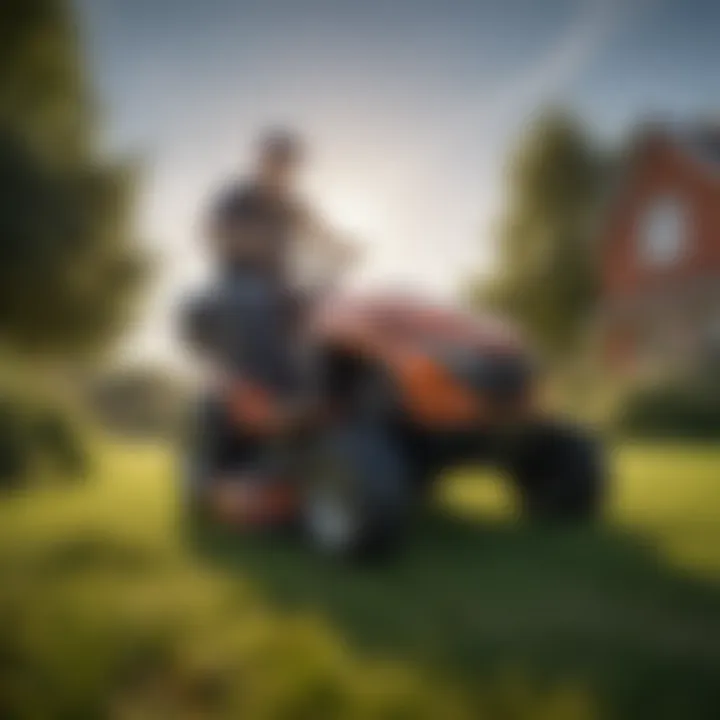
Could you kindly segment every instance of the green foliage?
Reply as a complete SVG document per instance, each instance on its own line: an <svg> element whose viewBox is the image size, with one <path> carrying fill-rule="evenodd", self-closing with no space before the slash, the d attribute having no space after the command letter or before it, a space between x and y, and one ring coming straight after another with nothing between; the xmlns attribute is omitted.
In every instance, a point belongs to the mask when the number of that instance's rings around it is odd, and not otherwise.
<svg viewBox="0 0 720 720"><path fill-rule="evenodd" d="M78 423L73 421L72 415L68 411L58 407L46 408L35 417L30 429L32 437L40 452L48 460L50 473L67 478L76 478L84 475L88 467L88 461L84 438Z"/></svg>
<svg viewBox="0 0 720 720"><path fill-rule="evenodd" d="M555 113L543 117L527 134L511 162L507 178L508 202L499 230L497 272L492 281L474 293L477 302L489 305L516 320L536 344L551 357L562 358L578 348L583 339L595 297L596 283L592 236L598 205L602 171L601 163L580 127L565 115Z"/></svg>
<svg viewBox="0 0 720 720"><path fill-rule="evenodd" d="M9 0L0 6L0 341L44 353L92 348L114 336L127 320L128 300L142 272L143 261L131 240L132 191L134 171L126 165L107 160L97 151L92 103L84 81L73 23L67 3L60 0Z"/></svg>
<svg viewBox="0 0 720 720"><path fill-rule="evenodd" d="M154 438L175 438L184 426L189 394L189 385L165 367L146 365L138 365L102 372L88 381L84 394L93 417L102 428L110 432L129 437Z"/></svg>
<svg viewBox="0 0 720 720"><path fill-rule="evenodd" d="M61 408L50 406L37 406L17 398L4 397L0 402L0 489L23 487L36 478L39 470L44 470L49 478L75 479L84 474L86 467L85 443L77 424L73 423L69 414Z"/></svg>
<svg viewBox="0 0 720 720"><path fill-rule="evenodd" d="M4 400L0 405L0 489L18 486L29 473L32 450L26 420L19 408Z"/></svg>
<svg viewBox="0 0 720 720"><path fill-rule="evenodd" d="M708 440L720 440L720 382L716 377L708 378L676 379L638 388L629 393L623 404L617 422L620 432L629 437L653 439L682 438Z"/></svg>
<svg viewBox="0 0 720 720"><path fill-rule="evenodd" d="M0 116L3 126L12 128L42 156L60 164L71 164L86 155L92 129L92 111L78 48L77 25L68 2L64 0L4 0L0 6Z"/></svg>

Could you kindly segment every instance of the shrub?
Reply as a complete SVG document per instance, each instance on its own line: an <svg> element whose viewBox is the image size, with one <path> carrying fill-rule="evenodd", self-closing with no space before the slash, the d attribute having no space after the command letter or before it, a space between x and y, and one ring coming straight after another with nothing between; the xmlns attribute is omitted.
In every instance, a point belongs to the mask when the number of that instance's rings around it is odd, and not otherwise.
<svg viewBox="0 0 720 720"><path fill-rule="evenodd" d="M164 367L142 366L132 366L125 368L103 372L92 378L84 389L84 398L94 421L103 429L120 437L164 439L177 437L186 414L188 389L182 379Z"/></svg>
<svg viewBox="0 0 720 720"><path fill-rule="evenodd" d="M86 454L81 431L69 412L61 407L38 405L28 399L15 396L3 398L0 402L0 489L10 489L28 485L38 468L47 469L49 477L66 479L77 478L85 472Z"/></svg>
<svg viewBox="0 0 720 720"><path fill-rule="evenodd" d="M55 472L66 478L84 475L87 470L87 454L79 425L68 412L56 407L52 407L45 410L35 417L31 429L31 437L38 450L51 465Z"/></svg>
<svg viewBox="0 0 720 720"><path fill-rule="evenodd" d="M5 489L16 485L28 474L30 453L26 421L16 403L3 399L0 403L0 489Z"/></svg>
<svg viewBox="0 0 720 720"><path fill-rule="evenodd" d="M629 437L647 439L666 439L675 438L707 440L720 438L720 381L714 378L682 379L646 387L637 388L628 395L624 401L618 422L619 430Z"/></svg>

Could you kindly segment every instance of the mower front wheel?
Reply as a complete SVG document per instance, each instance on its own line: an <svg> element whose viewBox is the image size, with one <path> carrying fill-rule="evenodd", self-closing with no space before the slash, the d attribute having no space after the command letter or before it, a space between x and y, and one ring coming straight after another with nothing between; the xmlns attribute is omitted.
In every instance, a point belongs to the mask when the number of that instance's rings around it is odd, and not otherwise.
<svg viewBox="0 0 720 720"><path fill-rule="evenodd" d="M373 558L388 554L396 549L404 534L412 500L407 467L401 451L387 430L371 421L361 420L348 422L325 433L311 450L305 478L303 498L303 525L310 545L322 554L342 559Z"/></svg>

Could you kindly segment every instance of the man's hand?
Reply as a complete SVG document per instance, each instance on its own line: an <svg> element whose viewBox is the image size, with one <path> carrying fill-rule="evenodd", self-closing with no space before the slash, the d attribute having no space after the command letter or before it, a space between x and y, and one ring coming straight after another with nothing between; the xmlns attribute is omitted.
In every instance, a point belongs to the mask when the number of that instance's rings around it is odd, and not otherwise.
<svg viewBox="0 0 720 720"><path fill-rule="evenodd" d="M274 397L257 385L241 378L226 378L224 394L228 397L232 416L246 430L261 436L270 436L287 434L310 428L322 420L323 414L315 403L306 400L292 401L283 401Z"/></svg>

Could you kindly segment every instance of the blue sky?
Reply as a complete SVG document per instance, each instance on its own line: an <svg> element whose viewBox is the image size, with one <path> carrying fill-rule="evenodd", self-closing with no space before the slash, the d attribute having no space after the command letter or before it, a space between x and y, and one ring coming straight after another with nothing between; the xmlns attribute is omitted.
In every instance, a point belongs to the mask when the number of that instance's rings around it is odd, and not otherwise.
<svg viewBox="0 0 720 720"><path fill-rule="evenodd" d="M653 115L680 120L714 112L720 105L720 2L709 0L227 0L76 0L112 147L143 154L147 164L140 221L142 233L161 258L161 271L136 346L144 351L170 352L168 315L174 299L203 269L196 221L211 192L229 175L241 170L257 129L268 123L292 124L305 132L314 150L306 182L308 194L336 223L363 238L366 258L358 274L365 282L410 284L447 296L473 267L487 265L491 254L491 227L503 198L502 163L524 125L546 104L563 102L580 114L601 139L617 140L637 121Z"/></svg>

